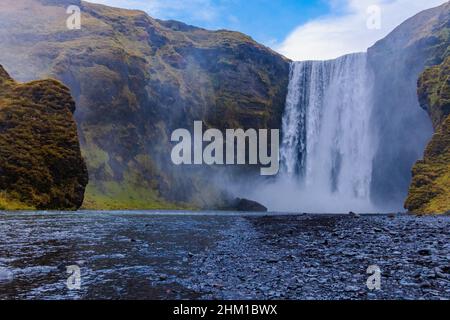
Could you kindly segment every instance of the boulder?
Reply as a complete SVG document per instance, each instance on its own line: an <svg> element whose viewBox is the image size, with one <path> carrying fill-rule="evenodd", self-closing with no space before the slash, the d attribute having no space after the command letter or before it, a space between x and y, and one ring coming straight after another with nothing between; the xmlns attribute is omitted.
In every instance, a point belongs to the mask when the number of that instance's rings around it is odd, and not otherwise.
<svg viewBox="0 0 450 320"><path fill-rule="evenodd" d="M259 203L258 202L246 199L237 198L235 201L235 205L234 206L235 210L245 212L267 212L268 210L266 207Z"/></svg>

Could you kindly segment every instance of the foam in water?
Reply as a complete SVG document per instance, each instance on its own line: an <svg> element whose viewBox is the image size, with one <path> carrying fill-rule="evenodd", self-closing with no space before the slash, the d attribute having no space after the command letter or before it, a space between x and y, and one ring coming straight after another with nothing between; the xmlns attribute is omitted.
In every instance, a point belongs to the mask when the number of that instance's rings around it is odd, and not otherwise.
<svg viewBox="0 0 450 320"><path fill-rule="evenodd" d="M370 190L375 143L370 126L370 119L372 111L372 82L367 66L366 53L346 55L336 60L296 62L292 64L285 113L283 119L283 134L281 150L281 159L282 173L277 183L264 187L262 193L267 203L273 203L273 210L320 212L347 212L351 210L370 212L375 210L370 200ZM266 199L273 194L272 199ZM278 191L273 193L274 187Z"/></svg>

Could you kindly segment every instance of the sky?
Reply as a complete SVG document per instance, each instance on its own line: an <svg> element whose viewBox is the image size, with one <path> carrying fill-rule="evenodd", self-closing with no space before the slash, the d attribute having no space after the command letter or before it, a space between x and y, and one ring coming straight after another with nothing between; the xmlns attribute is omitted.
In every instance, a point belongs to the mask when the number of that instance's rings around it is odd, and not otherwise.
<svg viewBox="0 0 450 320"><path fill-rule="evenodd" d="M220 29L227 29L242 32L249 35L257 41L268 46L293 60L323 60L336 58L348 53L365 51L377 41L384 37L402 22L423 10L434 7L447 2L447 0L87 0L89 1L124 8L139 9L145 11L154 18L178 20L193 25L213 30Z"/></svg>

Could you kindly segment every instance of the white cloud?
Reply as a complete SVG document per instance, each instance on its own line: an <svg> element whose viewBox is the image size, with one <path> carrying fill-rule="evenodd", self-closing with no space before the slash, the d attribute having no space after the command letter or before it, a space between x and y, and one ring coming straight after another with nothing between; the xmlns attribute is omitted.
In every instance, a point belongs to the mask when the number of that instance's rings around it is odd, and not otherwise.
<svg viewBox="0 0 450 320"><path fill-rule="evenodd" d="M365 51L377 41L383 38L397 26L410 17L421 11L448 2L445 0L329 0L332 8L340 11L339 15L332 15L318 18L298 27L278 46L277 51L294 60L318 60L333 59L348 53ZM374 11L368 12L368 8L375 5L381 9L380 29L371 29L367 28L368 19L373 16Z"/></svg>

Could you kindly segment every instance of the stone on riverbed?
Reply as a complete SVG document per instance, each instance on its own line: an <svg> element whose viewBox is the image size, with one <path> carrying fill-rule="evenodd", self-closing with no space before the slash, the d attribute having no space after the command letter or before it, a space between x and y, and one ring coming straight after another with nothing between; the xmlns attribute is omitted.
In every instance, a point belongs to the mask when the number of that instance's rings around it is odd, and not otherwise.
<svg viewBox="0 0 450 320"><path fill-rule="evenodd" d="M6 268L0 267L0 282L8 282L13 280L13 273L9 270Z"/></svg>
<svg viewBox="0 0 450 320"><path fill-rule="evenodd" d="M258 202L246 199L236 198L233 205L234 210L240 211L243 212L267 212L268 210L266 207L259 203Z"/></svg>
<svg viewBox="0 0 450 320"><path fill-rule="evenodd" d="M359 218L360 216L360 215L356 213L351 211L350 213L349 211L349 215L350 217Z"/></svg>

